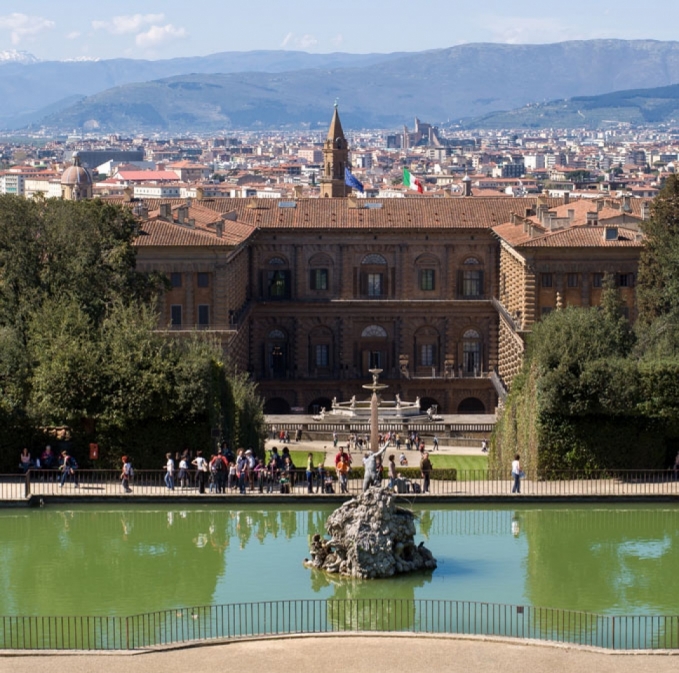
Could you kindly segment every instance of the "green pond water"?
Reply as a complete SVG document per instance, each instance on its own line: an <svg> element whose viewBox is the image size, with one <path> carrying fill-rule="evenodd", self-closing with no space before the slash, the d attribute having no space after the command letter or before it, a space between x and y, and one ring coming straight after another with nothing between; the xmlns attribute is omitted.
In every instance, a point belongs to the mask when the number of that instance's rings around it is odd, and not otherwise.
<svg viewBox="0 0 679 673"><path fill-rule="evenodd" d="M322 530L331 507L272 507L215 505L203 506L76 506L0 511L0 615L126 615L192 606L308 598L386 598L463 600L552 607L608 614L678 614L679 596L675 590L679 568L679 508L671 506L546 506L504 507L436 506L431 510L414 509L419 516L417 542L423 539L440 563L435 573L372 581L340 579L303 568L310 536Z"/></svg>

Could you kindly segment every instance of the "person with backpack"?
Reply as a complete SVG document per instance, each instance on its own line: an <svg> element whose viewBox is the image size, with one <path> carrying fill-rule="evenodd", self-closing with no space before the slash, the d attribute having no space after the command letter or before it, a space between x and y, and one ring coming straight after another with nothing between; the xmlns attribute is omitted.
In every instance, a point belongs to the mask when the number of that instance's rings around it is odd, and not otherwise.
<svg viewBox="0 0 679 673"><path fill-rule="evenodd" d="M212 454L209 464L209 468L206 464L206 474L209 469L210 478L211 481L210 488L211 493L213 489L217 493L225 493L226 477L228 468L228 464L224 458L220 453Z"/></svg>
<svg viewBox="0 0 679 673"><path fill-rule="evenodd" d="M123 489L125 493L131 493L132 489L130 487L130 480L134 473L132 465L129 457L125 455L121 458L122 462L121 483Z"/></svg>

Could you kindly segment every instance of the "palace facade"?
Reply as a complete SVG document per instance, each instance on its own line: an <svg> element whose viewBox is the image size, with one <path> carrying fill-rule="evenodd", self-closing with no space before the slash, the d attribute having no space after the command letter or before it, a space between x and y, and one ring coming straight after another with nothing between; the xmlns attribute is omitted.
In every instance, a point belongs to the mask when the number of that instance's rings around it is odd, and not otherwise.
<svg viewBox="0 0 679 673"><path fill-rule="evenodd" d="M336 109L324 150L325 168L321 194L329 198L278 201L270 199L209 199L130 202L144 223L137 244L139 270L164 272L172 285L159 305L161 329L179 333L205 329L219 338L231 360L258 381L267 413L311 412L361 393L370 368L381 367L390 397L398 393L405 399L420 397L423 410L435 404L439 413L493 413L521 363L525 337L534 322L550 310L567 305L596 305L604 272L615 273L632 320L635 314L634 284L642 239L638 224L647 214L640 200L569 202L563 199L494 197L355 199L343 179L349 152Z"/></svg>

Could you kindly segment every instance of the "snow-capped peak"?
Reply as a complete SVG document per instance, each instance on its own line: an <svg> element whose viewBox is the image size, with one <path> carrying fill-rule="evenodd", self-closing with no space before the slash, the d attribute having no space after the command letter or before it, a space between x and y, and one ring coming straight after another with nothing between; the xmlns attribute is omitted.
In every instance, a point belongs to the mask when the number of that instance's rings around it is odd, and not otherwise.
<svg viewBox="0 0 679 673"><path fill-rule="evenodd" d="M0 65L10 63L19 63L26 64L37 63L40 59L25 51L9 50L0 51Z"/></svg>

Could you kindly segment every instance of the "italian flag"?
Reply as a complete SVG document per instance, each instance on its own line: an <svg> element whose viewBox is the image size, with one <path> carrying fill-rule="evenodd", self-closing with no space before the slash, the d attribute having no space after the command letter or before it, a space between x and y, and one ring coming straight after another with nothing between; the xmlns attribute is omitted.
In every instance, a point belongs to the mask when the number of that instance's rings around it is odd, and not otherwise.
<svg viewBox="0 0 679 673"><path fill-rule="evenodd" d="M407 168L403 168L403 184L407 187L411 189L417 190L420 194L424 192L422 184L418 179L413 176Z"/></svg>

